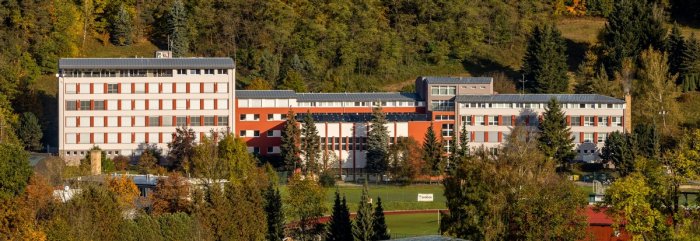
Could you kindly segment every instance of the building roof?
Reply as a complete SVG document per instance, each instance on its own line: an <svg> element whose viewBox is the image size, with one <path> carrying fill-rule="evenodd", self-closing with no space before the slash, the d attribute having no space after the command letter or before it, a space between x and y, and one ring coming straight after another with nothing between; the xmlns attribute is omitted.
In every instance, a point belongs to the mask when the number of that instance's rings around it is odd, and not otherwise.
<svg viewBox="0 0 700 241"><path fill-rule="evenodd" d="M418 78L422 80L427 84L489 84L493 81L493 77L444 77L428 76L423 77Z"/></svg>
<svg viewBox="0 0 700 241"><path fill-rule="evenodd" d="M59 69L190 69L194 68L209 69L234 69L235 65L233 59L227 58L63 58L59 60Z"/></svg>
<svg viewBox="0 0 700 241"><path fill-rule="evenodd" d="M482 103L546 103L552 98L556 98L561 103L591 103L614 104L622 104L626 101L611 97L595 94L498 94L494 95L460 95L456 97L455 102Z"/></svg>
<svg viewBox="0 0 700 241"><path fill-rule="evenodd" d="M297 95L294 91L290 90L235 90L236 98L243 99L296 99Z"/></svg>
<svg viewBox="0 0 700 241"><path fill-rule="evenodd" d="M384 92L366 92L362 93L297 93L299 103L300 102L308 102L317 101L321 102L342 101L346 102L365 101L416 101L416 93Z"/></svg>

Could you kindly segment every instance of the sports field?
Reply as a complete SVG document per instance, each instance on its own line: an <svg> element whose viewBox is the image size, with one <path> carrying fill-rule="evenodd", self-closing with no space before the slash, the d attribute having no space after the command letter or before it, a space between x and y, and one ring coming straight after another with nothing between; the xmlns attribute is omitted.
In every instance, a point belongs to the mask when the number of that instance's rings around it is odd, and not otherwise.
<svg viewBox="0 0 700 241"><path fill-rule="evenodd" d="M439 225L437 213L420 213L418 214L385 215L385 218L392 238L399 238L432 235L438 234Z"/></svg>

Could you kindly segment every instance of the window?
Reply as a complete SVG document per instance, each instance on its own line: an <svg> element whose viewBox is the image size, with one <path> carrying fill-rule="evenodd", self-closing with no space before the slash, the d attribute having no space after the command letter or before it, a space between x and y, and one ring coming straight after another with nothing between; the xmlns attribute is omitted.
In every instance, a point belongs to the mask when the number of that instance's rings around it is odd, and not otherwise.
<svg viewBox="0 0 700 241"><path fill-rule="evenodd" d="M117 110L118 108L118 101L120 100L111 100L107 102L107 110Z"/></svg>
<svg viewBox="0 0 700 241"><path fill-rule="evenodd" d="M104 143L104 133L94 133L93 136L93 143L99 144Z"/></svg>
<svg viewBox="0 0 700 241"><path fill-rule="evenodd" d="M435 118L437 120L454 120L454 115L436 115Z"/></svg>
<svg viewBox="0 0 700 241"><path fill-rule="evenodd" d="M121 89L121 93L132 93L131 88L131 84L125 83L126 84L122 84Z"/></svg>
<svg viewBox="0 0 700 241"><path fill-rule="evenodd" d="M187 106L187 104L186 100L181 99L177 99L175 105L176 105L176 109L179 110L185 110Z"/></svg>
<svg viewBox="0 0 700 241"><path fill-rule="evenodd" d="M117 84L107 84L107 93L110 94L115 94L119 92L119 85Z"/></svg>
<svg viewBox="0 0 700 241"><path fill-rule="evenodd" d="M488 142L491 143L497 143L498 141L498 132L496 131L492 131L488 132Z"/></svg>
<svg viewBox="0 0 700 241"><path fill-rule="evenodd" d="M581 123L580 116L572 116L570 117L571 121L571 126L581 126Z"/></svg>
<svg viewBox="0 0 700 241"><path fill-rule="evenodd" d="M468 124L466 125L471 125L472 120L472 116L462 116L462 122L466 122Z"/></svg>
<svg viewBox="0 0 700 241"><path fill-rule="evenodd" d="M190 100L190 104L189 109L192 110L200 110L200 100L198 99L193 99L195 100Z"/></svg>
<svg viewBox="0 0 700 241"><path fill-rule="evenodd" d="M239 131L239 136L242 137L246 137L246 133L248 133L244 130L240 130L242 131Z"/></svg>
<svg viewBox="0 0 700 241"><path fill-rule="evenodd" d="M94 101L94 110L105 110L105 102L103 101Z"/></svg>
<svg viewBox="0 0 700 241"><path fill-rule="evenodd" d="M148 109L151 110L158 110L159 108L159 100L148 100Z"/></svg>
<svg viewBox="0 0 700 241"><path fill-rule="evenodd" d="M159 93L159 84L157 83L149 83L148 86L148 92L151 93Z"/></svg>
<svg viewBox="0 0 700 241"><path fill-rule="evenodd" d="M149 125L147 126L160 126L161 122L160 124L160 118L158 117L148 117L149 119Z"/></svg>
<svg viewBox="0 0 700 241"><path fill-rule="evenodd" d="M65 102L66 110L77 110L77 105L76 101L70 100Z"/></svg>
<svg viewBox="0 0 700 241"><path fill-rule="evenodd" d="M145 93L145 83L137 83L135 84L134 85L134 93Z"/></svg>
<svg viewBox="0 0 700 241"><path fill-rule="evenodd" d="M187 124L186 119L187 121L187 118L183 116L180 116L176 117L176 125L179 126L186 126Z"/></svg>
<svg viewBox="0 0 700 241"><path fill-rule="evenodd" d="M98 84L93 84L93 93L96 94L103 94L105 90L104 89L104 84L96 83Z"/></svg>
<svg viewBox="0 0 700 241"><path fill-rule="evenodd" d="M70 94L75 94L76 92L76 84L66 84L65 87L65 93Z"/></svg>
<svg viewBox="0 0 700 241"><path fill-rule="evenodd" d="M145 100L134 100L134 110L145 110Z"/></svg>
<svg viewBox="0 0 700 241"><path fill-rule="evenodd" d="M583 142L588 143L592 143L593 141L593 135L594 137L593 133L584 133L584 138Z"/></svg>
<svg viewBox="0 0 700 241"><path fill-rule="evenodd" d="M443 137L452 136L454 131L454 124L442 124L442 135Z"/></svg>
<svg viewBox="0 0 700 241"><path fill-rule="evenodd" d="M502 116L502 126L511 126L513 125L512 121L512 117L510 116Z"/></svg>
<svg viewBox="0 0 700 241"><path fill-rule="evenodd" d="M205 116L204 119L204 126L214 126L214 118L215 120L214 116Z"/></svg>
<svg viewBox="0 0 700 241"><path fill-rule="evenodd" d="M488 116L488 125L498 125L498 123L497 116Z"/></svg>
<svg viewBox="0 0 700 241"><path fill-rule="evenodd" d="M269 137L274 137L274 131L272 130L268 130L266 136Z"/></svg>
<svg viewBox="0 0 700 241"><path fill-rule="evenodd" d="M107 142L108 143L117 143L118 141L118 133L108 133Z"/></svg>
<svg viewBox="0 0 700 241"><path fill-rule="evenodd" d="M220 74L228 74L228 70L226 69L218 69L217 73Z"/></svg>
<svg viewBox="0 0 700 241"><path fill-rule="evenodd" d="M171 83L163 83L162 86L162 93L172 93L173 89L173 84Z"/></svg>
<svg viewBox="0 0 700 241"><path fill-rule="evenodd" d="M607 138L607 133L598 133L597 143L604 143Z"/></svg>
<svg viewBox="0 0 700 241"><path fill-rule="evenodd" d="M124 127L128 127L132 126L131 117L126 116L122 116L121 119L121 126Z"/></svg>
<svg viewBox="0 0 700 241"><path fill-rule="evenodd" d="M104 121L104 117L93 117L93 126L96 127L104 127L105 125Z"/></svg>
<svg viewBox="0 0 700 241"><path fill-rule="evenodd" d="M598 126L603 126L607 125L607 117L605 116L599 116L597 117L598 119Z"/></svg>
<svg viewBox="0 0 700 241"><path fill-rule="evenodd" d="M485 125L484 118L484 116L476 116L476 121L475 119L476 125L483 126Z"/></svg>
<svg viewBox="0 0 700 241"><path fill-rule="evenodd" d="M79 93L84 94L90 93L90 84L80 84L78 85L79 89Z"/></svg>
<svg viewBox="0 0 700 241"><path fill-rule="evenodd" d="M90 141L90 137L89 133L79 133L79 143L82 144L88 144Z"/></svg>
<svg viewBox="0 0 700 241"><path fill-rule="evenodd" d="M454 102L453 102L449 100L433 100L432 102L431 100L432 109L435 110L450 111L454 110Z"/></svg>
<svg viewBox="0 0 700 241"><path fill-rule="evenodd" d="M173 105L173 101L168 99L164 99L163 101L162 99L162 109L165 110L172 110L173 108L172 103Z"/></svg>
<svg viewBox="0 0 700 241"><path fill-rule="evenodd" d="M226 99L218 99L216 109L221 110L227 110L228 108L228 100Z"/></svg>
<svg viewBox="0 0 700 241"><path fill-rule="evenodd" d="M90 107L90 101L80 101L80 110L88 110L92 109Z"/></svg>
<svg viewBox="0 0 700 241"><path fill-rule="evenodd" d="M177 83L175 84L176 88L176 93L185 93L186 91L186 84L184 83Z"/></svg>
<svg viewBox="0 0 700 241"><path fill-rule="evenodd" d="M456 93L456 87L454 86L432 86L431 89L431 94L434 95L455 95Z"/></svg>
<svg viewBox="0 0 700 241"><path fill-rule="evenodd" d="M201 120L199 116L191 116L190 119L190 125L193 126L201 126Z"/></svg>
<svg viewBox="0 0 700 241"><path fill-rule="evenodd" d="M134 126L139 127L144 127L145 125L145 118L147 117L141 116L136 116L134 119Z"/></svg>
<svg viewBox="0 0 700 241"><path fill-rule="evenodd" d="M163 116L162 119L162 126L173 126L173 120L172 116Z"/></svg>
<svg viewBox="0 0 700 241"><path fill-rule="evenodd" d="M612 120L612 126L622 126L622 117L619 116L615 116L611 118Z"/></svg>
<svg viewBox="0 0 700 241"><path fill-rule="evenodd" d="M76 127L77 125L76 117L66 117L66 122L65 126L68 127Z"/></svg>
<svg viewBox="0 0 700 241"><path fill-rule="evenodd" d="M475 137L474 143L475 142L484 142L484 132L480 131L478 131L473 133L475 133L474 137Z"/></svg>
<svg viewBox="0 0 700 241"><path fill-rule="evenodd" d="M226 116L220 116L216 117L218 118L218 126L228 126L228 117Z"/></svg>
<svg viewBox="0 0 700 241"><path fill-rule="evenodd" d="M215 74L215 70L213 69L205 69L204 72L205 74L209 74L211 75Z"/></svg>
<svg viewBox="0 0 700 241"><path fill-rule="evenodd" d="M203 100L204 111L205 110L214 110L214 100L212 99L205 99L207 100Z"/></svg>
<svg viewBox="0 0 700 241"><path fill-rule="evenodd" d="M189 73L192 74L201 74L201 70L199 69L191 69Z"/></svg>
<svg viewBox="0 0 700 241"><path fill-rule="evenodd" d="M594 124L594 119L596 119L592 116L585 116L584 119L584 126L593 126Z"/></svg>
<svg viewBox="0 0 700 241"><path fill-rule="evenodd" d="M191 83L190 86L190 93L201 93L200 84L201 83Z"/></svg>
<svg viewBox="0 0 700 241"><path fill-rule="evenodd" d="M178 75L185 75L187 74L187 70L185 69L178 69L177 72Z"/></svg>
<svg viewBox="0 0 700 241"><path fill-rule="evenodd" d="M254 130L253 133L253 137L259 137L260 135L260 131L258 130Z"/></svg>

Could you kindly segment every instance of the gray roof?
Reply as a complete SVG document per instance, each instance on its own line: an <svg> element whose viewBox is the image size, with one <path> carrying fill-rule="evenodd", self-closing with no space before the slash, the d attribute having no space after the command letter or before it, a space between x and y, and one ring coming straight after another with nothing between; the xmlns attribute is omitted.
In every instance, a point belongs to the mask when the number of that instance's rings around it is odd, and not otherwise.
<svg viewBox="0 0 700 241"><path fill-rule="evenodd" d="M236 98L245 99L286 99L297 98L297 94L291 90L235 90Z"/></svg>
<svg viewBox="0 0 700 241"><path fill-rule="evenodd" d="M233 59L229 58L63 58L59 60L59 69L190 69L194 68L205 69L231 69L235 68Z"/></svg>
<svg viewBox="0 0 700 241"><path fill-rule="evenodd" d="M297 94L299 102L324 101L330 102L331 101L345 101L349 102L360 101L416 101L416 93L384 92L365 92L361 93L299 93Z"/></svg>
<svg viewBox="0 0 700 241"><path fill-rule="evenodd" d="M427 84L488 84L493 81L493 77L444 77L428 76L423 77L418 78L422 80Z"/></svg>
<svg viewBox="0 0 700 241"><path fill-rule="evenodd" d="M612 97L594 94L498 94L494 95L461 95L456 97L455 102L483 103L546 103L552 98L556 98L561 103L592 103L615 104L621 104L626 103L622 100L618 99Z"/></svg>

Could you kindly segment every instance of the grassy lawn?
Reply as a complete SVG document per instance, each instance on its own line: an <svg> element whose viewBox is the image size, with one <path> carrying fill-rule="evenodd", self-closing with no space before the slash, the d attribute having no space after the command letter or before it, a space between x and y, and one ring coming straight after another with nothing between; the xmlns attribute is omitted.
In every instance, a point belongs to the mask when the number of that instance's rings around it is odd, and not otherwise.
<svg viewBox="0 0 700 241"><path fill-rule="evenodd" d="M385 218L392 238L396 238L420 236L438 234L439 225L438 220L438 213L432 213L430 214L414 214L392 215L386 215Z"/></svg>
<svg viewBox="0 0 700 241"><path fill-rule="evenodd" d="M597 42L597 37L600 30L605 26L606 20L602 18L562 18L561 20L557 21L556 26L561 32L563 37L571 40L575 42L589 43L592 44Z"/></svg>
<svg viewBox="0 0 700 241"><path fill-rule="evenodd" d="M446 208L442 185L416 185L406 186L384 185L369 185L369 195L376 201L376 197L381 197L384 209L387 210L412 210L435 209L444 209ZM337 188L341 195L345 195L349 207L351 212L355 212L362 192L362 186L345 186ZM333 204L336 187L331 188L326 188L326 202L328 213ZM434 196L434 202L417 202L417 193L432 193ZM280 191L284 197L288 196L286 186L281 186Z"/></svg>

